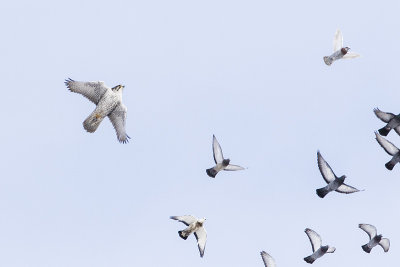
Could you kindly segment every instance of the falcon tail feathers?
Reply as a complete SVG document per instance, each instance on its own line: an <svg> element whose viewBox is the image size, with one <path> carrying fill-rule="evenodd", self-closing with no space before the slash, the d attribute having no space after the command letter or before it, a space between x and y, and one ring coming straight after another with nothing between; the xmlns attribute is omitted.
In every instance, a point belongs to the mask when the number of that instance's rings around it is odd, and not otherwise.
<svg viewBox="0 0 400 267"><path fill-rule="evenodd" d="M210 168L206 170L207 175L213 178L215 178L215 176L216 176L218 172L213 168Z"/></svg>
<svg viewBox="0 0 400 267"><path fill-rule="evenodd" d="M306 257L305 256L304 261L306 261L308 263L312 264L315 260L316 259L314 259L310 256Z"/></svg>
<svg viewBox="0 0 400 267"><path fill-rule="evenodd" d="M178 231L179 236L183 239L185 240L188 238L187 234L186 236L184 231Z"/></svg>
<svg viewBox="0 0 400 267"><path fill-rule="evenodd" d="M385 166L388 170L392 170L394 168L395 164L396 163L393 163L390 161L386 163Z"/></svg>
<svg viewBox="0 0 400 267"><path fill-rule="evenodd" d="M387 136L389 133L391 129L389 128L384 127L378 130L378 131L381 136Z"/></svg>
<svg viewBox="0 0 400 267"><path fill-rule="evenodd" d="M94 112L83 122L83 126L85 130L91 133L95 132L100 124L104 118L105 117L96 112Z"/></svg>
<svg viewBox="0 0 400 267"><path fill-rule="evenodd" d="M324 198L329 192L330 191L324 188L319 188L321 189L316 189L316 191L317 195L321 198Z"/></svg>
<svg viewBox="0 0 400 267"><path fill-rule="evenodd" d="M324 56L323 59L326 65L330 66L331 65L333 61L330 57L326 56Z"/></svg>
<svg viewBox="0 0 400 267"><path fill-rule="evenodd" d="M372 248L369 248L367 244L366 244L362 246L362 248L366 253L370 253L371 249Z"/></svg>

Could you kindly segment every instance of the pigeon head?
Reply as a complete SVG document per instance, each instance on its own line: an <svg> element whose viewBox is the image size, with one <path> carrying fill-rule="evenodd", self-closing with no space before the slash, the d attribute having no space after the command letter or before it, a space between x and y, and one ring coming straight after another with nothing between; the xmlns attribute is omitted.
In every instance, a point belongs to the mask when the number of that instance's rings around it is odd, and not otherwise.
<svg viewBox="0 0 400 267"><path fill-rule="evenodd" d="M118 85L114 87L111 89L115 92L119 92L118 91L123 89L125 86L123 85Z"/></svg>
<svg viewBox="0 0 400 267"><path fill-rule="evenodd" d="M224 159L222 163L223 165L224 166L228 166L230 162L230 159Z"/></svg>
<svg viewBox="0 0 400 267"><path fill-rule="evenodd" d="M347 176L343 175L342 176L338 178L340 180L344 182L344 181L346 177Z"/></svg>
<svg viewBox="0 0 400 267"><path fill-rule="evenodd" d="M320 250L321 248L321 252L326 253L328 251L329 247L328 245L324 246L321 246Z"/></svg>
<svg viewBox="0 0 400 267"><path fill-rule="evenodd" d="M376 242L378 242L378 244L381 240L382 239L382 235L380 234L381 235L377 235L375 238Z"/></svg>
<svg viewBox="0 0 400 267"><path fill-rule="evenodd" d="M203 218L198 220L198 224L202 226L204 223L206 219L207 218Z"/></svg>
<svg viewBox="0 0 400 267"><path fill-rule="evenodd" d="M341 48L341 53L344 55L348 54L346 53L351 49L348 47L345 47Z"/></svg>

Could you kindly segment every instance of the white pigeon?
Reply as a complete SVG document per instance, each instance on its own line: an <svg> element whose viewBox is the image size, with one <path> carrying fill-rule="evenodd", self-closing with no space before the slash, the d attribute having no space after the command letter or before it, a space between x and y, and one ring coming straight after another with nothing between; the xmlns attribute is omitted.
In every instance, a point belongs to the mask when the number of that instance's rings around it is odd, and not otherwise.
<svg viewBox="0 0 400 267"><path fill-rule="evenodd" d="M388 154L392 156L392 159L388 162L385 165L385 166L388 170L392 170L397 163L400 162L400 152L398 148L393 144L392 143L381 136L376 132L375 131L376 139L377 141L380 145Z"/></svg>
<svg viewBox="0 0 400 267"><path fill-rule="evenodd" d="M327 253L331 253L335 252L336 248L334 247L330 247L329 245L323 246L322 245L322 241L320 236L314 231L306 227L305 231L310 241L312 246L313 254L309 256L304 258L304 261L311 264L317 259L321 257L325 254Z"/></svg>
<svg viewBox="0 0 400 267"><path fill-rule="evenodd" d="M265 266L266 267L275 267L276 265L274 260L269 254L264 251L260 251L262 252L260 253Z"/></svg>
<svg viewBox="0 0 400 267"><path fill-rule="evenodd" d="M244 170L244 168L240 166L236 165L228 164L230 163L230 159L224 159L221 147L216 138L214 134L213 137L213 143L212 145L214 160L216 164L215 166L206 170L206 172L210 177L215 178L219 171L223 170L227 171L231 171Z"/></svg>
<svg viewBox="0 0 400 267"><path fill-rule="evenodd" d="M382 238L382 235L377 235L377 229L373 225L367 224L359 224L359 228L363 230L369 235L370 241L366 244L362 246L362 248L366 253L370 253L370 252L374 246L379 245L383 248L384 252L388 252L390 245L390 240L386 238Z"/></svg>
<svg viewBox="0 0 400 267"><path fill-rule="evenodd" d="M393 129L397 132L396 133L400 135L400 114L396 115L392 113L380 111L378 108L376 108L373 110L376 116L382 121L388 124L385 125L385 126L378 130L379 134L383 136L387 136L389 132Z"/></svg>
<svg viewBox="0 0 400 267"><path fill-rule="evenodd" d="M341 31L338 29L335 34L333 44L333 49L334 53L329 56L325 56L323 57L325 64L329 66L335 61L339 59L346 59L359 57L359 55L355 53L349 52L347 52L351 49L348 47L343 47L343 37Z"/></svg>
<svg viewBox="0 0 400 267"><path fill-rule="evenodd" d="M182 216L171 216L170 219L177 220L183 223L188 227L182 231L178 231L179 236L183 239L186 240L192 232L195 235L200 255L202 258L204 255L205 247L206 243L207 235L206 231L203 225L206 219L205 218L199 219L191 215L186 215Z"/></svg>
<svg viewBox="0 0 400 267"><path fill-rule="evenodd" d="M320 172L323 177L323 178L328 185L322 188L316 190L317 195L322 198L324 198L329 192L334 191L341 193L349 194L352 193L361 191L357 189L344 183L346 176L344 175L340 177L336 176L332 169L322 156L318 150L317 155L317 159L318 165Z"/></svg>

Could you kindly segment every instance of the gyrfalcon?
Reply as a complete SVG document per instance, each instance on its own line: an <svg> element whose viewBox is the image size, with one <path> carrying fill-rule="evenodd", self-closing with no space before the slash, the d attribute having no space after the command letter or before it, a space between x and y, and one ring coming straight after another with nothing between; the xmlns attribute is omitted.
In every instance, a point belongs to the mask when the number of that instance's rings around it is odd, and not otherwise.
<svg viewBox="0 0 400 267"><path fill-rule="evenodd" d="M194 234L196 238L200 255L202 258L204 255L205 247L206 243L207 235L206 231L203 225L206 219L205 218L199 219L191 215L186 215L182 216L171 216L170 219L177 220L183 223L188 227L182 231L178 231L179 236L183 239L186 240L192 232Z"/></svg>
<svg viewBox="0 0 400 267"><path fill-rule="evenodd" d="M338 29L335 34L333 44L333 49L334 53L329 56L324 56L323 59L326 65L330 66L333 62L339 59L346 59L359 57L359 55L351 52L347 52L351 49L348 47L343 47L343 37L341 31Z"/></svg>
<svg viewBox="0 0 400 267"><path fill-rule="evenodd" d="M320 236L314 231L306 227L305 231L311 243L312 247L313 254L309 256L304 258L304 261L311 264L317 259L321 257L325 254L327 253L331 253L335 252L336 248L335 247L331 247L328 245L322 246L322 241Z"/></svg>
<svg viewBox="0 0 400 267"><path fill-rule="evenodd" d="M366 232L369 236L370 240L367 244L363 245L362 248L366 253L370 253L370 252L374 246L379 245L383 248L384 252L388 252L388 251L390 247L390 243L389 239L385 238L382 238L382 235L377 235L377 230L375 226L368 224L359 224L359 228Z"/></svg>
<svg viewBox="0 0 400 267"><path fill-rule="evenodd" d="M91 133L95 132L103 119L108 116L116 132L119 142L123 143L127 143L130 138L126 133L125 127L127 114L127 108L122 102L122 91L124 87L123 85L118 85L112 88L107 87L102 81L92 82L85 82L75 81L69 78L65 82L68 89L73 92L81 94L87 98L96 105L95 109L83 123L83 126L85 130Z"/></svg>

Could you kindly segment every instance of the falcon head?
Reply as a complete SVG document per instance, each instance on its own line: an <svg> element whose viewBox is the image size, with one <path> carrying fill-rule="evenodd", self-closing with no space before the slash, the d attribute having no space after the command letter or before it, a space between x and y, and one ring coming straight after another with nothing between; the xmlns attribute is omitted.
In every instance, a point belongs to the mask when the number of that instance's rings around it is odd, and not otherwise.
<svg viewBox="0 0 400 267"><path fill-rule="evenodd" d="M119 92L118 91L123 89L125 86L123 85L118 85L114 87L111 89L115 92Z"/></svg>
<svg viewBox="0 0 400 267"><path fill-rule="evenodd" d="M348 54L346 53L351 49L348 47L345 47L341 48L341 53L344 55Z"/></svg>

